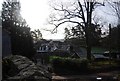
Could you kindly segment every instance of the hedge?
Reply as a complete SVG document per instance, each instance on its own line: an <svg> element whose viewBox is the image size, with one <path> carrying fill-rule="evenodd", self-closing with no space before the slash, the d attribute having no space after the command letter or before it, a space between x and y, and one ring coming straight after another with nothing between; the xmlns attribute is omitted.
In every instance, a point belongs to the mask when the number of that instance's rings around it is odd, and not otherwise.
<svg viewBox="0 0 120 81"><path fill-rule="evenodd" d="M52 63L53 71L59 73L64 73L62 74L67 73L83 73L87 72L88 68L88 60L84 59L83 60L74 58L67 57L66 59L66 57L52 56L50 58L51 65Z"/></svg>

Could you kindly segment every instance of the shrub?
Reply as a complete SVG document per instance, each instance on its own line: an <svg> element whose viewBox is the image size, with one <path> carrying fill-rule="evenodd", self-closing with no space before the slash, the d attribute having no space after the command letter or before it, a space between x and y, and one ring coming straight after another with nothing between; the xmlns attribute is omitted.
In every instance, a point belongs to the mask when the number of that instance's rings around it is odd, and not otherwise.
<svg viewBox="0 0 120 81"><path fill-rule="evenodd" d="M53 55L61 57L68 57L69 56L69 52L67 51L57 49L53 51L52 54Z"/></svg>
<svg viewBox="0 0 120 81"><path fill-rule="evenodd" d="M84 60L74 58L66 57L68 58L63 57L53 56L51 58L50 56L50 61L52 65L54 71L58 71L59 70L61 72L65 73L65 71L73 73L72 72L82 73L87 71L88 67L88 60L82 59Z"/></svg>
<svg viewBox="0 0 120 81"><path fill-rule="evenodd" d="M81 60L80 64L80 68L83 70L84 69L85 71L88 67L88 60Z"/></svg>

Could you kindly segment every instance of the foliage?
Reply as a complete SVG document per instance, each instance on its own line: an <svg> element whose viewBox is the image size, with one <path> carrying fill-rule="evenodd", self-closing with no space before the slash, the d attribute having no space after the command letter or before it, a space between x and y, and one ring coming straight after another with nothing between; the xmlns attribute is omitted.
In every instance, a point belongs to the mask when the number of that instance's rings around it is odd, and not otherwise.
<svg viewBox="0 0 120 81"><path fill-rule="evenodd" d="M120 41L120 36L119 38L120 34L120 26L118 25L117 27L113 27L111 30L111 38L109 38L109 35L105 37L101 40L101 46L105 48L107 48L111 47L111 49L115 49L115 50L119 51L120 47L120 43L119 45ZM111 42L107 42L110 41L111 40Z"/></svg>
<svg viewBox="0 0 120 81"><path fill-rule="evenodd" d="M59 70L64 73L64 71L75 72L76 72L79 73L77 72L83 73L87 71L88 67L88 60L83 59L83 60L78 59L74 58L66 57L68 58L63 57L53 56L51 57L50 58L50 62L52 63L53 69L54 71L58 71Z"/></svg>
<svg viewBox="0 0 120 81"><path fill-rule="evenodd" d="M20 13L20 2L15 2L12 0L10 1L4 1L2 5L2 25L3 29L7 30L10 33L11 41L12 50L12 54L17 54L26 56L30 58L34 55L35 51L33 47L33 40L31 36L30 29L26 22L22 17Z"/></svg>
<svg viewBox="0 0 120 81"><path fill-rule="evenodd" d="M31 31L31 34L33 38L35 43L39 42L42 38L43 40L42 35L42 34L38 28L37 30Z"/></svg>
<svg viewBox="0 0 120 81"><path fill-rule="evenodd" d="M63 29L65 30L65 38L64 39L66 40L70 38L71 36L70 30L67 28Z"/></svg>
<svg viewBox="0 0 120 81"><path fill-rule="evenodd" d="M114 61L119 65L120 65L120 60L119 59L117 60Z"/></svg>
<svg viewBox="0 0 120 81"><path fill-rule="evenodd" d="M64 57L68 57L69 56L69 52L64 50L57 49L53 51L52 54L57 56Z"/></svg>
<svg viewBox="0 0 120 81"><path fill-rule="evenodd" d="M40 30L39 29L31 31L31 35L33 39L34 45L36 50L40 48L39 47L41 44L43 40L42 34Z"/></svg>
<svg viewBox="0 0 120 81"><path fill-rule="evenodd" d="M93 73L96 72L94 73L103 72L116 71L114 70L118 71L116 70L120 71L119 70L120 65L118 64L117 60L110 60L112 61L108 60L103 60L99 61L96 61L98 62L94 61L89 65L89 71Z"/></svg>
<svg viewBox="0 0 120 81"><path fill-rule="evenodd" d="M65 39L68 40L73 38L74 40L74 38L82 40L86 41L85 40L85 30L84 32L80 26L74 26L76 27L72 27L72 29L68 30L68 28L65 28ZM99 25L91 24L91 27L89 28L89 32L92 32L89 34L92 40L91 45L92 46L93 46L97 45L95 46L99 45L99 41L101 37L101 29ZM81 44L81 43L80 42L80 44Z"/></svg>
<svg viewBox="0 0 120 81"><path fill-rule="evenodd" d="M120 65L118 64L120 64L120 60L111 60L111 63L109 60L97 61L98 62L94 61L89 62L89 61L85 59L81 60L82 59L71 58L69 57L67 58L55 56L51 56L50 58L50 62L52 63L53 70L55 73L62 74L80 74L87 73L85 74L91 73L106 72L110 71L119 70Z"/></svg>

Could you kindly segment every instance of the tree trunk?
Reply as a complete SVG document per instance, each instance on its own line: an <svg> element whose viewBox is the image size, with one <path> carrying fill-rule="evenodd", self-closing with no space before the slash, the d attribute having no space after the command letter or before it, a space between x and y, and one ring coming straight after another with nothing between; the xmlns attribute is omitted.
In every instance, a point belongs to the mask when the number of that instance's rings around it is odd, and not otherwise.
<svg viewBox="0 0 120 81"><path fill-rule="evenodd" d="M87 59L90 60L91 60L91 46L87 46Z"/></svg>
<svg viewBox="0 0 120 81"><path fill-rule="evenodd" d="M87 54L87 59L90 60L91 60L91 38L90 37L91 33L89 28L91 27L91 23L92 11L92 7L90 6L92 6L91 2L87 2L87 17L86 30L86 42L87 48L86 46Z"/></svg>

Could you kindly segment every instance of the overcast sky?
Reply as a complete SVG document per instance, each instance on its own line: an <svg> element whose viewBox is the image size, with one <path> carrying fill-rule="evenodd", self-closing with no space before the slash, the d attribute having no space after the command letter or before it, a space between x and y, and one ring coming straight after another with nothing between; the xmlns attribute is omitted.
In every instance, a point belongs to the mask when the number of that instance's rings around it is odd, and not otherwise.
<svg viewBox="0 0 120 81"><path fill-rule="evenodd" d="M23 17L23 19L24 17L31 28L32 30L36 29L40 29L43 35L43 38L48 39L63 39L64 37L64 31L60 32L59 32L56 34L51 34L50 32L46 31L45 31L42 29L48 28L52 29L54 28L49 25L48 24L47 20L51 11L50 10L49 1L47 0L20 0L21 4L21 13Z"/></svg>
<svg viewBox="0 0 120 81"><path fill-rule="evenodd" d="M42 30L45 29L47 27L49 29L50 29L54 28L49 25L48 26L47 19L48 18L50 13L51 13L51 8L50 10L49 1L51 0L47 1L49 0L20 0L21 4L21 13L23 17L24 19L25 17L25 19L30 27L31 27L32 30L36 29L40 29L43 35L43 38L48 39L63 39L64 37L64 28L60 28L57 30L59 30L57 34L51 34L50 32ZM99 9L97 10L96 13L102 16L103 16L104 12L102 11L106 11L105 8L101 8ZM107 21L112 22L114 19L110 16L106 16L102 19L105 19ZM0 3L2 3L2 0L0 0ZM54 1L56 0L52 0ZM61 0L57 0L59 1ZM64 1L66 0L62 0ZM107 11L109 11L108 9ZM100 10L101 9L101 12Z"/></svg>
<svg viewBox="0 0 120 81"><path fill-rule="evenodd" d="M43 38L50 39L63 39L64 37L64 27L61 26L61 28L58 28L58 33L56 34L52 34L49 32L43 30L41 29L45 29L47 26L48 30L50 27L50 29L54 28L52 27L51 26L47 24L47 17L48 19L50 12L51 14L51 10L49 9L51 9L49 5L49 1L54 2L52 3L57 3L61 1L66 2L64 1L70 2L70 0L69 1L67 0L20 0L21 4L21 12L23 16L26 20L28 24L29 24L32 29L40 29L43 35ZM106 7L107 8L103 7L99 7L101 8L96 9L95 14L96 15L103 17L102 20L105 21L109 22L110 23L114 24L117 23L112 21L117 21L115 20L116 18L111 15L107 15L112 12L111 11L110 9Z"/></svg>

